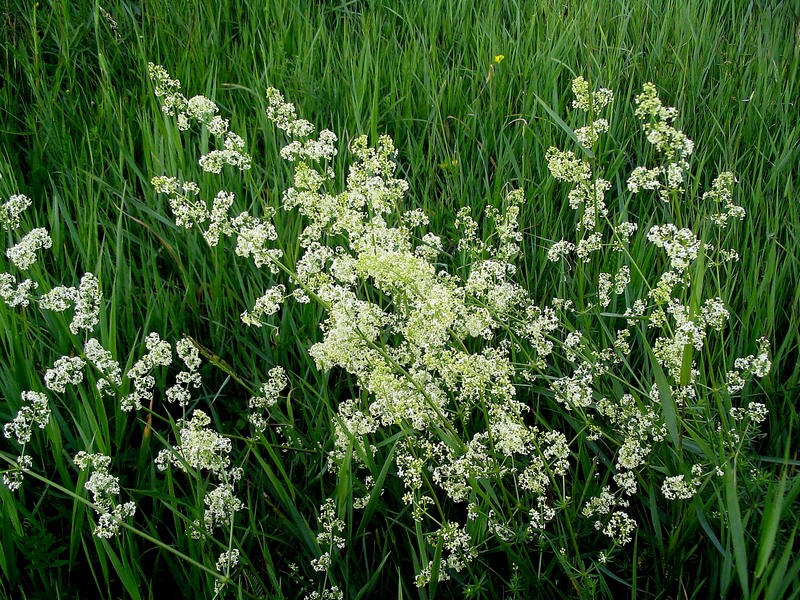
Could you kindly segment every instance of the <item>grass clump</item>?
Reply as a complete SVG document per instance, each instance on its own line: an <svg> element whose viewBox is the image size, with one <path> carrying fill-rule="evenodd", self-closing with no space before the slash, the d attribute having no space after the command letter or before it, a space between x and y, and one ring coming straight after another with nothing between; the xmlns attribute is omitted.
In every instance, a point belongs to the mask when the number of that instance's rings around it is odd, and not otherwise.
<svg viewBox="0 0 800 600"><path fill-rule="evenodd" d="M6 99L27 94L44 123L4 171L8 266L3 278L5 432L2 561L8 594L75 589L69 571L84 570L100 595L159 596L171 587L198 596L354 598L391 593L400 596L704 596L787 597L800 593L794 554L798 481L793 452L797 282L791 228L783 227L773 199L793 187L792 146L756 137L752 114L692 110L701 99L717 108L730 102L731 78L748 85L773 72L796 88L797 53L769 63L762 55L788 46L787 28L768 28L763 20L790 7L743 11L733 2L713 11L666 2L641 9L528 5L514 9L443 2L436 17L421 19L424 5L248 6L247 1L191 10L96 6L91 12L56 4L22 12L7 27L33 41L6 55ZM189 54L178 67L186 87L161 67L145 63L209 30L208 44L229 48L226 64ZM731 45L730 24L765 50L733 71L702 53ZM607 61L577 78L532 50L542 34L561 64L584 65L596 46L608 53ZM788 134L796 124L777 89L760 89L760 108ZM461 21L484 30L478 41L453 43L445 56L429 51L431 40L452 39ZM55 43L91 58L81 74L54 58ZM648 37L654 62L636 62L633 30ZM63 82L96 100L52 103ZM93 112L101 126L70 142L66 133ZM261 14L276 26L264 33L242 18ZM673 93L685 115L660 100L658 89ZM129 90L121 97L111 74L126 74ZM658 9L674 27L653 26L650 11ZM750 138L769 148L768 160L751 152ZM305 101L299 111L272 84ZM352 74L352 90L333 84L341 74ZM331 130L368 132L341 141ZM31 191L13 180L15 170L31 180ZM49 563L69 567L54 573L36 566ZM263 60L264 78L246 71Z"/></svg>

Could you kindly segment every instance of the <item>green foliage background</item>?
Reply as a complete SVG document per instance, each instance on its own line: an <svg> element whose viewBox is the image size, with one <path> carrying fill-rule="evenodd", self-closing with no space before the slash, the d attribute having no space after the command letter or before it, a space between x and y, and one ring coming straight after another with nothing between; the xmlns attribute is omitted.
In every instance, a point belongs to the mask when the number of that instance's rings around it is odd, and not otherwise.
<svg viewBox="0 0 800 600"><path fill-rule="evenodd" d="M698 198L719 170L732 170L739 180L738 200L748 215L737 242L741 257L735 280L716 282L737 320L727 347L739 356L751 353L759 336L772 340L773 370L760 389L771 411L750 480L740 482L741 528L716 548L696 514L688 510L662 534L652 523L643 529L626 567L595 578L567 577L553 559L531 593L569 597L703 597L725 593L770 597L800 594L795 536L797 531L799 391L800 229L800 10L795 2L674 0L528 0L278 1L274 0L91 2L1 0L0 5L0 198L20 191L34 200L26 225L49 227L55 245L37 276L41 282L72 284L88 269L100 277L107 300L101 342L121 358L137 348L149 330L173 340L188 333L216 356L203 397L226 432L244 424L241 410L251 388L276 364L294 374L286 418L298 424L307 453L281 455L279 443L259 455L262 483L247 489L246 540L260 576L246 584L241 596L301 595L286 566L310 559L317 506L337 490L324 471L332 414L349 381L317 372L304 350L318 337L319 308L283 314L279 332L244 328L238 316L267 285L263 274L222 246L214 248L174 227L165 201L153 192L148 180L157 173L196 176L195 152L174 153L183 143L165 127L147 77L147 61L163 64L190 94L202 93L215 100L254 156L254 169L229 184L244 209L277 202L291 175L276 154L282 143L266 118L265 88L276 86L297 106L298 114L348 141L359 134L390 134L399 149L399 172L410 184L409 201L432 215L431 231L448 232L458 207L499 205L509 185L525 188L527 197L522 216L527 285L535 297L552 298L557 281L545 256L548 246L575 227L564 193L548 176L544 150L567 140L544 106L565 116L575 74L616 91L608 143L598 148L614 184L633 168L627 156L647 153L630 100L644 81L654 81L665 102L681 110L680 127L697 143L692 169L705 177L686 199ZM80 503L53 487L33 480L19 497L0 488L0 593L8 597L167 597L172 589L193 597L210 595L207 575L162 547L133 536L110 542L93 539ZM164 502L182 482L165 479L152 468L153 440L144 423L76 392L66 395L38 450L46 477L72 491L79 482L67 458L93 438L96 448L113 454L125 486L143 494L137 526L158 540L186 551L177 505ZM14 418L21 391L34 386L53 359L73 349L66 322L57 315L1 309L0 323L0 422ZM413 586L413 570L404 557L403 531L392 523L399 506L388 506L355 531L343 585L362 597L427 595ZM475 594L499 598L509 591L502 578L489 576ZM738 535L745 545L746 564L730 550ZM291 235L280 242L289 257L298 253ZM736 568L752 573L746 590ZM629 211L646 215L647 206L628 206ZM297 226L284 214L283 231Z"/></svg>

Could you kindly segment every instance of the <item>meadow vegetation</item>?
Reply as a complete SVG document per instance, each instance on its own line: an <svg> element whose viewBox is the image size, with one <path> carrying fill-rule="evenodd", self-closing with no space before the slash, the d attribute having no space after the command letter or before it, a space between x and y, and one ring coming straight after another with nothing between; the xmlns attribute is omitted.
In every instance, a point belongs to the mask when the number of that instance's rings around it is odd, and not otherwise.
<svg viewBox="0 0 800 600"><path fill-rule="evenodd" d="M0 82L0 220L5 232L0 280L0 440L0 596L11 598L423 598L795 598L800 596L799 444L800 218L797 183L800 154L800 14L794 2L673 0L375 1L86 2L6 0L0 10L3 78Z"/></svg>

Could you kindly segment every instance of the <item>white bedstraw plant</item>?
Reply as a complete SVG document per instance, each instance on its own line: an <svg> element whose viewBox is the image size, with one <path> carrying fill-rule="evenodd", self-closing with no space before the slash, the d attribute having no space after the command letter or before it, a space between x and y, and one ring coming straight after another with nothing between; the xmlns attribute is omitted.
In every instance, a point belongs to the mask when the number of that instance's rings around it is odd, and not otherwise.
<svg viewBox="0 0 800 600"><path fill-rule="evenodd" d="M278 207L264 206L263 217L230 213L236 201L226 190L201 190L196 183L165 175L152 178L155 191L166 194L178 225L199 230L212 247L224 237L236 238L236 253L285 278L241 314L243 322L261 327L292 302L317 302L326 310L319 341L308 350L320 370L340 369L354 377L360 392L341 402L331 428L335 447L328 458L334 472L346 461L368 492L375 479L369 468L381 442L399 434L392 456L410 516L421 523L428 544L416 585L427 585L436 572L441 582L470 567L483 549L539 541L557 555L565 555L562 527L552 522L582 516L592 521L587 534L608 537L608 549L598 556L598 565L632 538L642 481L671 501L688 500L727 466L742 446L724 445L725 451L697 454L684 473L670 473L657 447L680 447L685 425L731 438L765 420L766 407L752 402L728 419L717 412L718 401L733 408L746 379L769 371L768 342L762 341L758 354L744 359L727 358L728 386L720 386L698 358L715 335L728 327L729 313L723 298L702 296L704 272L730 261L734 251L706 243L712 234L667 222L640 221L611 212L605 198L614 186L584 150L598 147L612 126L602 113L614 100L611 90L592 91L584 78L572 82L579 126L573 133L583 148L546 151L552 177L568 186L568 203L576 212L574 238L553 241L546 258L560 265L565 296L544 301L525 287L518 264L526 242L518 226L527 201L522 190L509 190L500 209L488 207L482 217L464 206L454 223L462 236L451 250L467 256L467 270L449 270L440 260L443 239L425 229L429 217L407 204L408 184L395 176L397 151L387 135L371 147L366 136L355 137L348 148L352 159L345 182L337 182L330 164L337 154L337 137L302 120L276 89L267 90L268 118L289 137L280 155L295 166L292 184L282 195L281 209L302 214L301 257L292 265L273 244L279 234L271 219ZM662 104L650 83L635 100L635 113L661 164L636 167L618 194L682 212L694 143L674 125L679 112ZM225 148L200 158L201 169L218 174L225 165L241 170L251 166L241 138L228 131L212 101L185 98L164 68L152 64L149 71L164 112L175 117L181 130L196 121L223 140ZM159 458L160 466L206 468L226 478L230 443L205 429L209 418L197 410L191 420L182 422L179 446ZM320 508L320 555L313 562L314 570L330 571L344 528L330 499ZM744 214L733 202L734 176L723 172L698 203L714 203L711 225L723 227ZM289 380L281 370L250 404L256 430L266 427L267 412ZM574 466L577 451L608 455L591 475ZM630 248L648 242L664 254L645 268ZM535 405L559 416L549 423L531 410ZM220 513L225 520L242 507L231 500ZM570 498L569 489L586 489L584 498ZM582 562L578 545L570 543L576 561ZM204 523L209 528L219 521L214 515ZM439 547L440 565L430 562Z"/></svg>
<svg viewBox="0 0 800 600"><path fill-rule="evenodd" d="M99 515L98 521L93 534L101 538L109 538L118 535L121 522L135 514L136 507L133 502L127 502L123 504L117 504L115 498L120 492L119 479L109 473L111 462L111 457L101 454L91 454L81 451L74 456L74 462L79 469L84 470L92 469L92 473L84 485L84 488L92 493L92 500Z"/></svg>
<svg viewBox="0 0 800 600"><path fill-rule="evenodd" d="M1 272L0 277L0 297L9 308L25 308L32 304L43 310L61 312L73 308L72 318L68 326L70 333L76 336L82 333L90 335L98 323L102 297L98 279L89 272L83 276L78 287L57 286L43 293L36 293L40 288L39 282L28 278L21 278L9 272ZM33 459L26 451L26 446L31 440L35 428L44 429L49 424L52 412L48 395L42 392L29 390L21 392L18 412L14 418L3 427L4 436L14 441L20 449L16 467L3 473L3 482L13 491L22 486L24 472L33 468ZM37 263L40 251L52 248L52 239L45 228L35 228L24 234L19 232L22 226L22 216L32 202L25 195L18 194L12 196L0 206L0 225L13 236L21 236L18 242L7 250L5 255L17 271L28 271ZM86 342L86 356L61 356L45 373L42 385L53 393L64 394L69 386L79 385L83 381L87 360L118 384L118 378L106 359L97 365L97 349L102 349L96 339L90 337ZM102 521L98 526L98 534L108 532L116 533L113 517L101 517ZM122 519L129 515L129 508L120 508L117 516Z"/></svg>

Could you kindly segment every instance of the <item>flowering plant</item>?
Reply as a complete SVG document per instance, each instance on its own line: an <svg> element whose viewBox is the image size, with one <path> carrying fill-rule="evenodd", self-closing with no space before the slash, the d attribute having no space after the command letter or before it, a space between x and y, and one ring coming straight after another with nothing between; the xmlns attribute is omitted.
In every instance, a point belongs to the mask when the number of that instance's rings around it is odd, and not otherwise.
<svg viewBox="0 0 800 600"><path fill-rule="evenodd" d="M615 125L604 115L615 95L578 77L572 82L577 127L566 129L575 149L550 148L545 155L552 178L567 186L567 203L575 212L571 236L549 240L542 253L559 294L543 298L524 276L532 267L520 221L527 198L522 189L507 189L501 208L490 206L478 215L467 205L457 212L455 241L428 229L432 216L408 204L409 185L397 175L397 151L389 136L355 138L347 148L351 160L344 182L336 177L339 137L300 118L278 90L267 89L267 118L289 138L279 155L293 166L292 181L277 206L265 205L237 212L237 196L222 186L223 176L253 168L246 140L234 132L213 101L203 96L185 97L164 67L150 64L150 77L168 123L182 133L196 127L216 145L200 157L201 183L169 174L152 177L153 190L166 196L177 226L198 231L211 248L233 240L236 254L262 270L265 290L241 315L243 325L278 329L281 315L314 303L322 312L318 338L306 349L320 372L339 374L353 385L331 408L325 443L310 451L301 441L304 425L289 418L288 396L302 403L302 374L271 364L266 383L253 384L237 430L224 430L194 395L203 387L201 355L219 365L210 353L189 337L172 343L153 332L144 337L145 354L123 366L93 334L102 324L102 286L99 277L87 272L76 287L57 286L37 295L38 282L6 273L0 275L0 295L8 306L73 313L68 327L77 351L56 359L43 376L44 392L27 390L4 432L20 452L3 479L9 490L19 490L34 463L25 446L52 419L52 400L92 379L97 394L123 413L137 413L162 446L153 463L177 499L171 507L189 553L171 550L212 575L215 596L247 587L259 561L235 534L248 511L254 470L262 469L276 490L278 479L260 452L325 452L325 471L336 483L319 505L316 534L300 533L307 569L288 559L277 567L300 583L308 598L343 598L348 588L347 549L377 511L406 536L414 585L434 592L438 584L452 579L469 591L482 584L484 571L504 556L503 576L517 592L534 587L544 555L576 586L593 586L609 563L625 564L644 514L670 514L698 498L705 504L736 487L736 473L747 466L749 448L767 414L766 406L743 395L748 380L769 374L769 342L762 338L752 356L728 356L719 338L735 334L726 302L709 283L730 272L739 257L722 233L746 215L734 200L735 176L723 171L700 198L690 198L692 141L676 127L677 109L663 106L652 83L636 97L634 114L654 152L650 163L634 167L624 184L604 179L599 151ZM123 490L106 449L94 449L91 440L72 459L91 501L72 491L98 516L94 535L107 540L135 528L136 504L116 500ZM53 242L45 228L34 228L5 253L15 269L24 273ZM15 232L29 200L17 194L0 207L0 224ZM285 253L278 212L297 215L299 256ZM154 399L176 355L182 365L162 397L172 406L160 411ZM645 197L654 208L643 218L627 212L632 199ZM276 507L298 510L282 494ZM156 415L171 427L153 425ZM620 198L615 210L606 199Z"/></svg>

